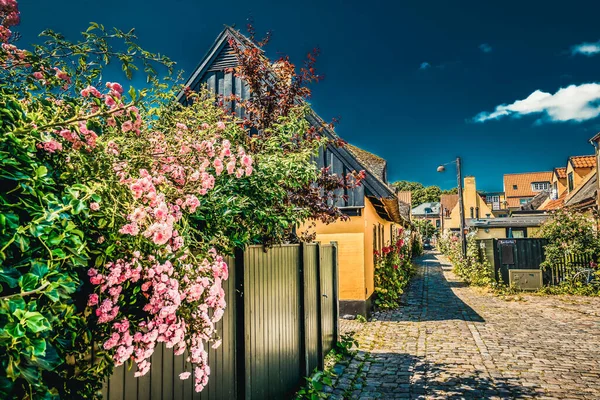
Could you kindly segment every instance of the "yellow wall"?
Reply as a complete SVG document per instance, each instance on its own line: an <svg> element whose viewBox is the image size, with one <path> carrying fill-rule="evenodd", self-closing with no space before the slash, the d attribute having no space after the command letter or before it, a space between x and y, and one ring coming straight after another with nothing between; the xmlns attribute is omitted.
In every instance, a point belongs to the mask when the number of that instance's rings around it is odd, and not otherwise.
<svg viewBox="0 0 600 400"><path fill-rule="evenodd" d="M570 161L567 164L567 180L565 184L567 185L567 191L568 189L568 177L570 173L573 173L573 183L574 181L573 190L574 190L579 187L579 186L583 180L589 173L594 168L580 168L574 169Z"/></svg>
<svg viewBox="0 0 600 400"><path fill-rule="evenodd" d="M374 290L374 258L373 253L375 249L373 246L374 241L373 240L374 227L379 228L381 226L383 229L383 246L387 246L391 244L391 227L397 228L393 222L382 219L377 213L371 203L367 199L364 211L365 224L364 247L365 251L364 258L364 267L366 290L365 298L369 298L372 294Z"/></svg>
<svg viewBox="0 0 600 400"><path fill-rule="evenodd" d="M475 177L464 177L463 200L464 198L464 215L465 219L470 219L470 208L473 207L475 216L475 209L479 206L479 218L486 218L486 214L490 214L490 218L495 218L490 208L476 191L476 186ZM458 202L452 211L449 219L444 219L444 229L459 229L460 225L460 211L459 204Z"/></svg>
<svg viewBox="0 0 600 400"><path fill-rule="evenodd" d="M316 221L316 227L311 227L309 223L299 227L299 231L311 231L316 232L316 240L326 244L334 240L338 243L339 293L340 300L366 300L372 295L374 288L373 227L383 227L383 245L388 246L391 241L391 227L396 225L379 217L370 201L365 197L365 206L361 211L361 216L352 217L347 221L340 221L330 224L324 224Z"/></svg>
<svg viewBox="0 0 600 400"><path fill-rule="evenodd" d="M487 233L484 228L478 228L476 231L476 238L481 239L487 239L492 238L501 239L506 238L506 228L502 227L503 228L489 228ZM527 238L535 237L536 232L539 230L539 227L527 227Z"/></svg>

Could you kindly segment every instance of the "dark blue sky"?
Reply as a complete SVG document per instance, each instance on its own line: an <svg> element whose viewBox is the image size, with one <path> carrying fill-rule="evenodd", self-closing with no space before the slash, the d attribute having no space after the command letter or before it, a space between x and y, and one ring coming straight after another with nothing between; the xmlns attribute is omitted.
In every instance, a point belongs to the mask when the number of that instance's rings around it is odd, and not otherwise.
<svg viewBox="0 0 600 400"><path fill-rule="evenodd" d="M22 33L21 46L26 48L43 28L51 28L73 39L93 21L125 29L134 28L144 49L169 55L187 74L192 71L226 23L242 28L251 14L260 33L272 29L274 36L267 50L273 58L279 52L290 55L293 61L300 62L308 51L317 45L323 52L316 67L327 78L313 88L312 106L326 120L339 116L338 132L345 140L388 159L390 180L410 180L450 188L456 183L453 173L436 174L436 166L459 155L463 158L464 173L476 176L479 190L501 190L503 173L546 170L564 165L569 155L593 154L593 147L586 141L600 130L600 85L579 86L600 82L600 43L600 2L504 1L449 2L445 1L270 1L114 0L92 1L85 0L47 1L21 0L20 5L22 22L17 30ZM525 99L537 90L547 93L483 117L485 122L472 122L480 112L491 113L500 105ZM588 42L578 55L573 46ZM570 85L576 85L569 90L556 93Z"/></svg>

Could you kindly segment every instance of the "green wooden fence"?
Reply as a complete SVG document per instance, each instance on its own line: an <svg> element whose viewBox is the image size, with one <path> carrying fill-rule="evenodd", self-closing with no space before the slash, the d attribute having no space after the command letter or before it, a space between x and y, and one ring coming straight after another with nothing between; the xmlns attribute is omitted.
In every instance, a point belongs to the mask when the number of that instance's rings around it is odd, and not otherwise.
<svg viewBox="0 0 600 400"><path fill-rule="evenodd" d="M291 396L315 367L322 367L324 357L338 339L337 247L335 243L323 244L282 245L266 249L262 246L252 246L228 260L230 275L225 287L227 306L225 314L218 327L223 341L218 349L209 351L211 374L208 386L200 393L193 392L193 376L182 382L177 376L183 371L186 355L174 356L172 350L159 346L152 357L152 368L144 377L135 378L133 369L129 370L124 366L118 367L104 385L103 396L105 400L153 400L284 399Z"/></svg>

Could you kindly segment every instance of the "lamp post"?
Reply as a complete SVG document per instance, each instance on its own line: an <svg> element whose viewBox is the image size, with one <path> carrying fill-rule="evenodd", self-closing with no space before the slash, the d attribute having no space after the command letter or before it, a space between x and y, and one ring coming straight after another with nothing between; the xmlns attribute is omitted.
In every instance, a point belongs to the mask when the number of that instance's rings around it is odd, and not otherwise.
<svg viewBox="0 0 600 400"><path fill-rule="evenodd" d="M457 183L458 195L460 226L460 236L463 256L466 257L467 247L466 237L465 232L466 226L464 212L463 188L462 181L461 159L458 156L454 161L438 166L437 171L441 173L446 171L445 166L452 163L455 163L457 168Z"/></svg>

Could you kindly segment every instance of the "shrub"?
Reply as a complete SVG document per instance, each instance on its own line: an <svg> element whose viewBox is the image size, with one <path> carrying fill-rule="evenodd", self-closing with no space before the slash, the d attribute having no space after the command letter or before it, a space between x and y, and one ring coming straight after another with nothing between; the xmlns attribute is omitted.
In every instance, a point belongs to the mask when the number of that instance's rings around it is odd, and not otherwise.
<svg viewBox="0 0 600 400"><path fill-rule="evenodd" d="M541 227L537 234L538 237L548 239L548 244L544 247L545 257L545 261L541 264L542 268L555 268L566 263L567 268L571 270L570 274L574 273L572 261L575 257L580 258L593 260L597 257L599 250L598 234L595 228L595 223L593 219L585 214L565 209L561 209L554 212L551 216Z"/></svg>
<svg viewBox="0 0 600 400"><path fill-rule="evenodd" d="M467 240L467 254L465 258L462 253L461 243L458 237L453 236L446 238L442 241L448 257L452 263L454 268L454 272L459 276L467 283L476 286L488 286L495 282L492 271L491 264L485 258L480 256L479 250L476 239L473 235L468 235Z"/></svg>
<svg viewBox="0 0 600 400"><path fill-rule="evenodd" d="M406 241L406 237L402 235L402 229L399 232L399 238L394 244L384 247L381 252L375 251L375 274L374 278L376 299L375 297L375 303L377 307L385 309L398 307L400 304L400 297L412 274L411 251L410 247Z"/></svg>

